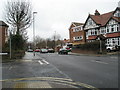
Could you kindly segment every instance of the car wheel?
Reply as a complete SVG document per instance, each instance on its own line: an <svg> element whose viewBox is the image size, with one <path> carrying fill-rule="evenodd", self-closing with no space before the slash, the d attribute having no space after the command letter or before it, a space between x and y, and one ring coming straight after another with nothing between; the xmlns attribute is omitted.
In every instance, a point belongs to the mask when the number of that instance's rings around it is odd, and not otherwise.
<svg viewBox="0 0 120 90"><path fill-rule="evenodd" d="M111 52L111 50L109 49L107 49L107 52Z"/></svg>

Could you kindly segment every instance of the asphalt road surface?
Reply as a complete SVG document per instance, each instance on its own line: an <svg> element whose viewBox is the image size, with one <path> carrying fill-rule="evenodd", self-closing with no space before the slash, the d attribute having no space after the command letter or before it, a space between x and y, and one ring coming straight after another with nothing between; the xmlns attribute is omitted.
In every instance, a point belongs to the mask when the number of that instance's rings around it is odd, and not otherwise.
<svg viewBox="0 0 120 90"><path fill-rule="evenodd" d="M78 82L86 84L91 85L97 88L118 88L118 57L116 56L97 56L79 55L71 55L73 54L65 55L60 55L56 53L45 53L47 54L36 53L36 55L37 56L33 57L33 53L31 51L30 53L26 52L26 54L23 60L16 60L15 62L5 63L2 64L2 71L3 78L2 76L3 81L5 79L26 78L31 77L50 77L65 78L75 80L73 81Z"/></svg>
<svg viewBox="0 0 120 90"><path fill-rule="evenodd" d="M88 84L94 86L98 88L118 88L118 57L116 56L95 56L79 55L81 56L77 55L66 55L50 54L36 54L38 55L46 60L57 68L71 78L72 80Z"/></svg>

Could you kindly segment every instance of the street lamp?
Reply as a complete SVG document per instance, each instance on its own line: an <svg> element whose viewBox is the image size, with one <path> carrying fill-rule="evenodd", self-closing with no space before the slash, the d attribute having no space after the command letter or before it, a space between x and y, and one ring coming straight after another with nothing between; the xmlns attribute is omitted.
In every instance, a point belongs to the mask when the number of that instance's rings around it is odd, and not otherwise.
<svg viewBox="0 0 120 90"><path fill-rule="evenodd" d="M37 12L33 12L33 54L35 57L35 14L37 14Z"/></svg>
<svg viewBox="0 0 120 90"><path fill-rule="evenodd" d="M12 55L11 54L11 30L9 28L9 33L10 37L9 35L10 43L9 41L10 51L10 60Z"/></svg>
<svg viewBox="0 0 120 90"><path fill-rule="evenodd" d="M54 41L54 51L56 47L56 32L55 30Z"/></svg>
<svg viewBox="0 0 120 90"><path fill-rule="evenodd" d="M102 41L100 37L98 37L98 39L100 42L100 53L102 53Z"/></svg>

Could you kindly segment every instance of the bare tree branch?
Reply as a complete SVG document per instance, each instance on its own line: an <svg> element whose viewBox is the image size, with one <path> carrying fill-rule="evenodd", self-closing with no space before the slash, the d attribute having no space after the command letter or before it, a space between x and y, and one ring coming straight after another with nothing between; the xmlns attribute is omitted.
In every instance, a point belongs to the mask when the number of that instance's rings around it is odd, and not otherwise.
<svg viewBox="0 0 120 90"><path fill-rule="evenodd" d="M18 34L22 34L29 26L30 28L30 26L32 22L32 10L30 2L25 2L24 0L24 2L17 0L19 1L14 2L16 1L12 2L11 0L11 2L7 2L7 4L5 9L6 13L6 20L10 25L11 23L12 27L16 28L16 33Z"/></svg>

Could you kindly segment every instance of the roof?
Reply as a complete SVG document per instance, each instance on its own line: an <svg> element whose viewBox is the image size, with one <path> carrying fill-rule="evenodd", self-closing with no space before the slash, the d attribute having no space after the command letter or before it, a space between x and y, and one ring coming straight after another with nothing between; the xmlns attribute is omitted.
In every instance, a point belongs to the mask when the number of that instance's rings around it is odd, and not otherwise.
<svg viewBox="0 0 120 90"><path fill-rule="evenodd" d="M117 21L118 22L120 22L120 17L114 17L114 13L118 10L120 10L120 7L117 7L115 10L104 14L100 14L96 9L95 14L96 15L91 15L90 13L84 25L84 28L89 18L91 18L97 25L104 26L108 23L110 19L113 19Z"/></svg>
<svg viewBox="0 0 120 90"><path fill-rule="evenodd" d="M90 17L97 23L95 24L100 24L102 26L106 25L106 24L113 15L114 11L100 15L90 15Z"/></svg>
<svg viewBox="0 0 120 90"><path fill-rule="evenodd" d="M101 34L97 36L96 39L100 38L100 40L105 40L107 38Z"/></svg>
<svg viewBox="0 0 120 90"><path fill-rule="evenodd" d="M117 20L115 21L120 22L120 17L112 17L112 19Z"/></svg>
<svg viewBox="0 0 120 90"><path fill-rule="evenodd" d="M77 26L84 25L84 23L80 23L75 22L71 23Z"/></svg>
<svg viewBox="0 0 120 90"><path fill-rule="evenodd" d="M4 26L8 27L8 26L5 22L1 21L0 22L0 26Z"/></svg>
<svg viewBox="0 0 120 90"><path fill-rule="evenodd" d="M84 23L72 22L72 23L69 28L69 31L71 27L74 26L74 27L84 25Z"/></svg>

